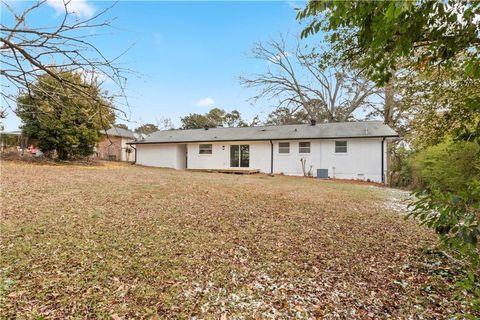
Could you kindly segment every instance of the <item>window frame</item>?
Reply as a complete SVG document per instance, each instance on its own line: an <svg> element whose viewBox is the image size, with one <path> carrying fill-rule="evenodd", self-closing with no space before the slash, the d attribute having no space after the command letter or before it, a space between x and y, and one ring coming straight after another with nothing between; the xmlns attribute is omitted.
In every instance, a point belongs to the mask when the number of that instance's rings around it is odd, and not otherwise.
<svg viewBox="0 0 480 320"><path fill-rule="evenodd" d="M298 147L298 153L303 155L310 154L311 152L311 141L300 141ZM307 147L305 146L302 147L302 144L308 144L308 146L308 152L305 152L305 150L301 151L303 150L301 149L306 149Z"/></svg>
<svg viewBox="0 0 480 320"><path fill-rule="evenodd" d="M198 154L201 155L212 155L213 153L213 144L199 144L199 149ZM209 152L201 152L203 151L211 151ZM205 147L205 146L209 146L210 147ZM203 149L202 147L203 145Z"/></svg>
<svg viewBox="0 0 480 320"><path fill-rule="evenodd" d="M335 143L335 154L348 154L348 141L346 140L336 140ZM345 143L345 145L342 145L338 146L337 143ZM340 148L343 148L341 149L340 150L345 150L343 151L339 151L339 147Z"/></svg>
<svg viewBox="0 0 480 320"><path fill-rule="evenodd" d="M290 142L279 142L278 145L278 154L281 155L286 155L290 154ZM288 146L281 146L282 144L286 145ZM282 152L285 151L286 149L286 152Z"/></svg>

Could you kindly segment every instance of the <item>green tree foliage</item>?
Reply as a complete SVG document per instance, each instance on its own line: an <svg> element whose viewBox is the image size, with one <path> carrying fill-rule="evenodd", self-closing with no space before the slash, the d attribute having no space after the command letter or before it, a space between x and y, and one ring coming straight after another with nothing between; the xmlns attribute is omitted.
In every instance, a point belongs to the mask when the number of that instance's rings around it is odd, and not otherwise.
<svg viewBox="0 0 480 320"><path fill-rule="evenodd" d="M241 115L239 111L235 110L234 110L229 113L226 113L223 120L224 124L228 127L233 127L244 126L244 124L245 124L241 118Z"/></svg>
<svg viewBox="0 0 480 320"><path fill-rule="evenodd" d="M16 145L17 143L17 137L13 136L13 135L1 132L0 133L0 145L6 146L7 147L11 147Z"/></svg>
<svg viewBox="0 0 480 320"><path fill-rule="evenodd" d="M302 109L297 108L297 110L293 110L287 107L279 107L271 112L268 116L266 123L268 125L277 125L294 124L307 123L309 119L307 112Z"/></svg>
<svg viewBox="0 0 480 320"><path fill-rule="evenodd" d="M451 68L432 69L410 77L411 84L407 88L403 103L409 105L408 108L413 115L409 130L413 133L413 141L417 148L422 148L443 142L447 138L453 136L460 140L474 141L479 139L480 125L480 104L475 102L480 96L480 78L466 77L460 68L455 66Z"/></svg>
<svg viewBox="0 0 480 320"><path fill-rule="evenodd" d="M436 186L440 191L451 192L466 190L471 182L476 179L480 179L480 158L477 156L480 151L480 146L476 143L465 141L454 143L448 141L429 147L417 153L413 160L413 169L417 180L416 183L420 188L427 188L430 186Z"/></svg>
<svg viewBox="0 0 480 320"><path fill-rule="evenodd" d="M159 129L157 125L149 123L146 123L139 127L134 130L137 133L144 134L148 135L154 132L159 131Z"/></svg>
<svg viewBox="0 0 480 320"><path fill-rule="evenodd" d="M459 142L465 140L474 142L477 136L474 132L479 132L480 114L476 109L470 99L478 94L480 86L480 78L466 77L460 65L449 68L436 68L419 72L413 71L409 72L405 70L398 72L393 83L398 99L394 102L397 113L396 120L391 123L402 136L409 141L414 150L421 150L447 141L453 137ZM400 152L395 148L391 148L389 154L390 183L395 186L406 187L419 186L415 183L414 174L410 165L414 160L409 158L414 152Z"/></svg>
<svg viewBox="0 0 480 320"><path fill-rule="evenodd" d="M438 233L443 243L463 262L466 269L466 277L457 283L461 290L459 295L466 306L466 314L480 314L480 264L478 240L480 233L480 147L477 142L448 140L439 144L425 148L416 155L412 163L415 180L415 184L419 186L415 195L418 200L413 204L410 216L417 218L424 224L433 229Z"/></svg>
<svg viewBox="0 0 480 320"><path fill-rule="evenodd" d="M369 73L372 79L380 83L386 82L397 65L400 59L410 58L418 65L450 65L460 54L468 56L462 65L468 76L480 77L480 41L478 37L480 26L476 20L480 12L480 1L450 0L444 1L430 0L412 1L408 0L366 1L322 0L324 1L310 1L305 9L299 12L297 17L301 19L312 18L309 24L302 32L303 37L322 31L326 31L336 50L342 53L344 59L358 61Z"/></svg>
<svg viewBox="0 0 480 320"><path fill-rule="evenodd" d="M204 114L191 113L185 117L181 118L182 125L182 129L194 129L203 128L206 126L214 128L227 126L228 127L236 127L249 126L246 122L242 120L240 112L234 110L229 113L222 109L216 108L212 108L208 113Z"/></svg>
<svg viewBox="0 0 480 320"><path fill-rule="evenodd" d="M56 151L58 158L62 160L72 158L83 157L91 155L97 142L101 139L99 130L107 128L113 123L115 116L109 100L104 95L96 82L87 83L80 74L62 70L53 71L72 83L76 83L87 94L81 94L67 86L64 86L48 73L38 78L38 82L29 85L29 91L19 95L17 99L17 108L16 113L22 121L21 131L27 136L39 140L39 146L44 153L49 154ZM86 98L87 95L98 97L93 101Z"/></svg>
<svg viewBox="0 0 480 320"><path fill-rule="evenodd" d="M222 127L225 121L226 112L222 109L216 108L212 108L205 116L207 120L207 125L211 125L213 127Z"/></svg>
<svg viewBox="0 0 480 320"><path fill-rule="evenodd" d="M415 116L411 121L415 146L424 150L415 158L416 172L421 180L421 188L416 194L419 200L414 204L412 215L419 218L421 222L436 230L442 240L464 261L467 268L467 277L458 286L466 293L470 313L480 314L480 286L478 238L479 232L480 183L478 176L478 163L474 158L480 158L478 147L480 140L480 92L479 88L480 70L480 25L478 21L480 14L480 1L452 0L441 1L435 0L344 1L324 0L309 2L305 9L298 13L298 19L310 19L309 24L302 33L303 38L323 30L334 49L344 60L357 62L378 85L389 85L393 74L401 67L411 80L404 88L407 92L403 103L409 103Z"/></svg>
<svg viewBox="0 0 480 320"><path fill-rule="evenodd" d="M388 172L389 178L388 176L389 185L393 187L402 188L412 188L413 184L413 178L412 159L414 155L414 151L407 149L404 147L397 144L391 144L389 147Z"/></svg>
<svg viewBox="0 0 480 320"><path fill-rule="evenodd" d="M127 130L129 130L128 126L124 124L114 124L115 127L120 128Z"/></svg>
<svg viewBox="0 0 480 320"><path fill-rule="evenodd" d="M392 76L399 67L420 78L412 82L423 81L423 87L429 86L431 90L437 86L437 81L426 81L423 73L432 80L431 73L437 70L448 74L452 68L457 76L468 81L477 81L476 90L460 97L452 97L451 101L456 101L464 114L480 114L480 93L478 89L478 80L480 76L480 25L477 20L480 15L480 1L452 0L444 1L430 0L412 1L408 0L392 1L346 1L324 0L322 1L310 1L304 10L298 13L297 18L311 21L301 34L305 37L320 31L324 31L335 52L345 61L355 61L377 84L382 85L389 82ZM480 134L480 125L478 119L471 124L458 124L456 135L464 139L478 139Z"/></svg>
<svg viewBox="0 0 480 320"><path fill-rule="evenodd" d="M184 129L195 129L202 128L206 126L212 126L216 127L219 125L213 125L205 115L195 113L191 113L186 116L181 118L181 122L182 124L181 128Z"/></svg>
<svg viewBox="0 0 480 320"><path fill-rule="evenodd" d="M326 32L334 50L346 61L356 61L376 83L381 85L389 81L396 69L400 66L417 74L434 70L448 70L452 68L460 68L461 76L467 79L480 79L480 25L477 20L480 15L480 1L452 0L444 1L430 0L412 1L408 0L392 1L348 1L324 0L309 2L305 9L298 13L298 19L310 19L310 23L302 32L303 37L322 31ZM480 93L477 89L473 95L465 95L457 101L461 103L463 110L472 114L480 113ZM464 138L475 139L480 135L480 126L478 120L474 126L466 125L456 131L457 135ZM437 83L426 83L434 88Z"/></svg>

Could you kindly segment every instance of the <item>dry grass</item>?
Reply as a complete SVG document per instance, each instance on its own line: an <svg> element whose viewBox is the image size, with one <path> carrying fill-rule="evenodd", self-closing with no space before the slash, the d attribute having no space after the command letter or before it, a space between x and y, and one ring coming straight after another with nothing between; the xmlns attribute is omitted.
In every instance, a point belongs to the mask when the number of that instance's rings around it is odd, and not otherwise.
<svg viewBox="0 0 480 320"><path fill-rule="evenodd" d="M242 176L187 172L112 164L100 166L54 166L3 162L2 166L1 277L1 314L3 318L192 318L346 318L350 319L397 318L441 318L456 312L457 304L448 302L451 294L438 271L436 256L426 254L423 249L434 245L434 235L383 205L390 193L379 188L290 177Z"/></svg>

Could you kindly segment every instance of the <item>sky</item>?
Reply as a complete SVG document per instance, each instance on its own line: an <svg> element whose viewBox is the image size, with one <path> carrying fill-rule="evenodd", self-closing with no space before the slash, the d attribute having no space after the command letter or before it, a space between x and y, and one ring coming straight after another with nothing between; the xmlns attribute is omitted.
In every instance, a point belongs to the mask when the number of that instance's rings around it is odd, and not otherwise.
<svg viewBox="0 0 480 320"><path fill-rule="evenodd" d="M128 75L127 92L130 107L125 109L129 121L121 121L133 129L143 123L154 123L163 118L171 118L177 127L180 123L180 118L190 113L204 113L216 106L228 111L236 109L248 120L259 114L262 119L273 109L276 101L262 101L253 105L247 100L257 92L253 89L242 88L238 77L265 70L265 63L252 59L249 53L255 43L279 38L281 34L289 34L291 39L298 35L302 27L295 18L296 12L294 8L303 6L304 2L280 1L258 2L254 1L232 2L213 1L209 2L119 1L106 13L105 18L115 18L112 24L114 28L93 30L95 37L91 39L107 57L115 57L128 49L118 62L123 67L134 71ZM28 26L43 26L58 23L60 6L56 0L49 0L45 6L29 17ZM113 3L105 1L73 0L69 8L81 17L91 17ZM17 130L21 122L10 110L4 123L6 131ZM8 1L14 9L20 10L29 3ZM13 23L2 9L2 24ZM113 89L106 83L106 89Z"/></svg>

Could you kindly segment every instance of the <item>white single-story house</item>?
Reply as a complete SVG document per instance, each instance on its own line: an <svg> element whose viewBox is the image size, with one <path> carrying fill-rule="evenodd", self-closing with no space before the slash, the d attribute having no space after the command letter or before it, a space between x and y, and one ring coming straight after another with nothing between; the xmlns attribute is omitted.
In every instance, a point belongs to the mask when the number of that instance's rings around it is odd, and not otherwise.
<svg viewBox="0 0 480 320"><path fill-rule="evenodd" d="M178 169L208 169L212 170L243 169L258 170L263 173L293 175L304 175L304 171L314 176L344 179L359 179L386 183L387 162L386 157L387 143L388 139L398 137L397 133L388 126L379 121L322 123L270 126L239 127L233 128L212 128L181 130L164 130L153 133L142 140L129 143L136 148L135 163L146 166L164 167Z"/></svg>

